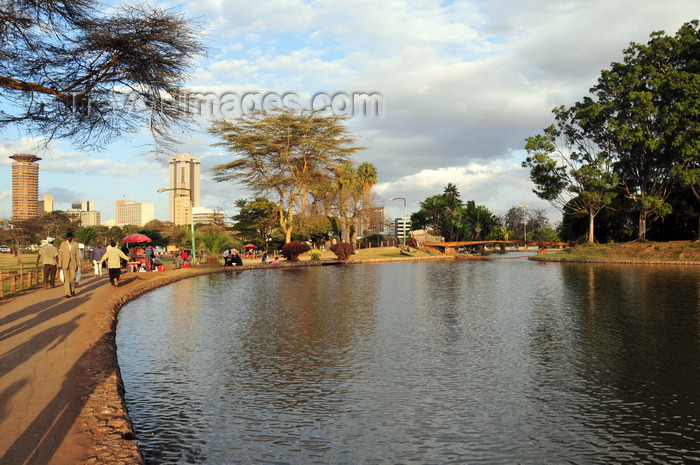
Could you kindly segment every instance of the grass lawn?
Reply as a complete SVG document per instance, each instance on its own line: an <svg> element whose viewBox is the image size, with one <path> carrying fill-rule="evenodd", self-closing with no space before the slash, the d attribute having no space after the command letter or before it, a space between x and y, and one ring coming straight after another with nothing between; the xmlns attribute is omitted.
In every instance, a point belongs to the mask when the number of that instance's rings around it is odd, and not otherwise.
<svg viewBox="0 0 700 465"><path fill-rule="evenodd" d="M552 257L592 260L623 261L663 261L674 262L695 261L700 262L700 242L679 241L677 242L638 242L585 245L577 245L548 255Z"/></svg>

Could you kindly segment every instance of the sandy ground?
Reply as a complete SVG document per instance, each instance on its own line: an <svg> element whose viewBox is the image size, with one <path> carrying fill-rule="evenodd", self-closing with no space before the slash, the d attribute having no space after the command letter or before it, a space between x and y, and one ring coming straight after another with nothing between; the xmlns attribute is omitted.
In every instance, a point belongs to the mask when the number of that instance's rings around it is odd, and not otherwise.
<svg viewBox="0 0 700 465"><path fill-rule="evenodd" d="M67 465L104 462L133 464L142 462L131 433L131 426L124 409L114 343L114 334L118 309L124 302L151 289L186 277L219 270L191 269L147 273L124 273L119 287L111 287L106 273L102 277L84 276L76 296L65 300L62 284L50 289L38 289L0 302L0 465L41 464Z"/></svg>

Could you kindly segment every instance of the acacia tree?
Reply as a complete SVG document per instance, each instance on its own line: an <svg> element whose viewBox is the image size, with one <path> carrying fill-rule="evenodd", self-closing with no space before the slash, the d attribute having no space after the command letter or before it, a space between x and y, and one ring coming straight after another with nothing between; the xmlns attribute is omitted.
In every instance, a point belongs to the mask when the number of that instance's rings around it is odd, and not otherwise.
<svg viewBox="0 0 700 465"><path fill-rule="evenodd" d="M343 124L343 116L325 116L318 113L300 113L285 110L269 113L262 112L250 117L244 117L232 122L217 119L208 131L222 140L214 145L224 147L235 156L235 161L212 168L215 182L236 181L246 186L257 195L272 194L277 197L277 207L280 226L285 235L286 242L290 242L294 224L294 214L308 194L327 181L327 173L333 172L336 166L350 163L352 154L362 148L353 146L355 141Z"/></svg>
<svg viewBox="0 0 700 465"><path fill-rule="evenodd" d="M586 136L602 147L607 147L613 159L613 168L618 175L623 190L633 201L638 212L638 240L646 240L647 220L670 213L670 207L666 202L675 181L673 168L684 165L692 170L700 156L698 149L698 133L700 102L700 23L696 20L686 24L672 37L664 35L663 31L651 33L651 39L646 45L633 43L624 52L623 63L612 63L610 70L603 70L597 84L590 90L595 98L587 98L575 105L573 117ZM692 177L686 181L691 188L695 185Z"/></svg>
<svg viewBox="0 0 700 465"><path fill-rule="evenodd" d="M582 214L588 217L587 243L594 243L594 221L597 214L603 209L609 206L616 194L617 176L612 173L611 160L607 151L601 149L589 138L584 133L572 116L572 111L561 107L554 109L556 123L544 129L544 133L526 138L525 148L529 155L521 165L526 168L530 168L530 176L536 187L532 190L537 196L548 201L565 214Z"/></svg>
<svg viewBox="0 0 700 465"><path fill-rule="evenodd" d="M142 5L122 7L106 14L102 5L93 0L12 0L0 4L0 98L5 104L0 112L0 127L10 124L25 128L30 133L43 135L46 139L65 138L82 147L95 148L123 133L147 126L158 142L169 142L168 130L172 125L188 125L191 115L190 108L196 103L181 86L194 66L194 58L205 52L192 22L170 12Z"/></svg>

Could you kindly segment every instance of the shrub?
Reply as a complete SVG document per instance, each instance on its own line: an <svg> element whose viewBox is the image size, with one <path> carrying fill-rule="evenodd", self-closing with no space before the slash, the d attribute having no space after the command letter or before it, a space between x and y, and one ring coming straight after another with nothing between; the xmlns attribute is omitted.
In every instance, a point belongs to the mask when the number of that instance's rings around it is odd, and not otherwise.
<svg viewBox="0 0 700 465"><path fill-rule="evenodd" d="M317 249L314 249L308 252L311 258L311 260L320 260L321 257L323 252L322 251Z"/></svg>
<svg viewBox="0 0 700 465"><path fill-rule="evenodd" d="M282 248L281 253L284 258L290 261L294 262L298 261L298 257L303 253L307 252L311 249L308 244L297 241L292 241L285 244Z"/></svg>
<svg viewBox="0 0 700 465"><path fill-rule="evenodd" d="M330 250L336 255L338 259L343 260L348 260L350 256L354 253L354 248L352 244L345 242L340 242L335 244L330 247Z"/></svg>

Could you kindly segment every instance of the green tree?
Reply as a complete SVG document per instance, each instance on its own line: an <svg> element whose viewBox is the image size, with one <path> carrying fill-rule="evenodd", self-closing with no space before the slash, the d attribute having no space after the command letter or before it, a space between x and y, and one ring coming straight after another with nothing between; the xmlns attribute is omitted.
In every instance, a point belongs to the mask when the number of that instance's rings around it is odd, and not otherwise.
<svg viewBox="0 0 700 465"><path fill-rule="evenodd" d="M553 110L557 124L544 129L544 134L528 137L525 145L528 155L522 166L530 169L530 176L536 187L533 191L537 196L548 201L559 210L568 214L579 214L586 215L588 219L588 243L594 243L594 221L597 214L603 209L609 206L616 194L615 187L618 182L617 176L612 173L611 160L608 153L601 149L586 136L572 115L572 111L559 106Z"/></svg>
<svg viewBox="0 0 700 465"><path fill-rule="evenodd" d="M208 131L222 140L214 145L223 147L236 157L235 161L213 167L214 179L219 182L228 181L240 182L257 195L272 194L277 198L279 223L288 243L291 239L296 209L306 200L308 193L327 181L327 177L338 165L351 163L351 155L361 148L353 145L355 141L343 124L343 116L324 116L318 113L295 113L287 110L273 113L260 113L251 118L241 118L234 122L217 120Z"/></svg>
<svg viewBox="0 0 700 465"><path fill-rule="evenodd" d="M481 240L484 236L488 235L492 228L495 228L498 224L498 220L490 210L486 206L478 205L472 200L471 200L466 203L463 214L466 219L465 223L471 231L471 239L476 240Z"/></svg>
<svg viewBox="0 0 700 465"><path fill-rule="evenodd" d="M214 264L221 257L224 250L229 249L234 246L235 242L232 236L218 227L214 226L215 227L208 227L204 230L197 231L195 235L197 249L202 250L207 254L207 263Z"/></svg>
<svg viewBox="0 0 700 465"><path fill-rule="evenodd" d="M276 204L263 197L258 197L251 201L247 201L242 199L236 201L236 206L240 209L238 214L232 217L235 229L245 241L254 243L258 246L264 246L268 241L272 234L273 230L277 228L278 224L278 217Z"/></svg>
<svg viewBox="0 0 700 465"><path fill-rule="evenodd" d="M341 241L353 243L351 236L351 227L353 226L356 209L358 202L358 182L356 169L351 164L343 164L336 167L334 171L335 176L334 183L332 188L335 195L335 200L333 204L335 215L340 227Z"/></svg>
<svg viewBox="0 0 700 465"><path fill-rule="evenodd" d="M64 138L84 147L97 147L121 134L145 126L149 128L157 141L168 142L168 130L171 126L188 124L192 116L191 107L196 103L181 86L195 65L195 58L205 52L194 23L170 12L145 5L106 9L94 0L47 0L37 1L3 2L0 18L0 97L7 102L0 113L0 127L10 124L23 127L31 134L43 134L47 139Z"/></svg>
<svg viewBox="0 0 700 465"><path fill-rule="evenodd" d="M435 195L425 199L424 201L420 202L421 211L425 211L426 216L430 219L430 224L432 228L432 233L436 235L440 235L440 223L442 218L446 211L447 205L444 195Z"/></svg>
<svg viewBox="0 0 700 465"><path fill-rule="evenodd" d="M98 234L97 230L93 227L89 226L90 227L82 227L78 228L75 232L75 240L79 243L87 245L96 244L97 242Z"/></svg>
<svg viewBox="0 0 700 465"><path fill-rule="evenodd" d="M357 188L361 190L361 205L357 209L357 213L355 220L355 231L359 234L365 235L365 231L368 227L368 222L366 219L370 216L372 207L371 194L372 188L377 182L377 169L371 162L364 162L357 167L356 173L357 183ZM356 241L352 243L357 247Z"/></svg>
<svg viewBox="0 0 700 465"><path fill-rule="evenodd" d="M531 241L537 241L556 242L560 240L558 235L556 231L550 227L540 227L535 229L528 233Z"/></svg>
<svg viewBox="0 0 700 465"><path fill-rule="evenodd" d="M670 213L670 208L666 201L674 184L674 166L686 166L692 171L698 156L698 117L700 106L700 35L699 22L695 20L682 26L675 36L667 36L662 32L654 32L647 44L632 43L624 52L624 62L613 63L609 70L603 70L597 84L591 90L593 98L588 97L573 106L573 117L585 136L606 149L613 159L613 167L624 191L633 201L638 215L638 240L646 240L647 221ZM692 176L687 181L690 188L694 185Z"/></svg>

